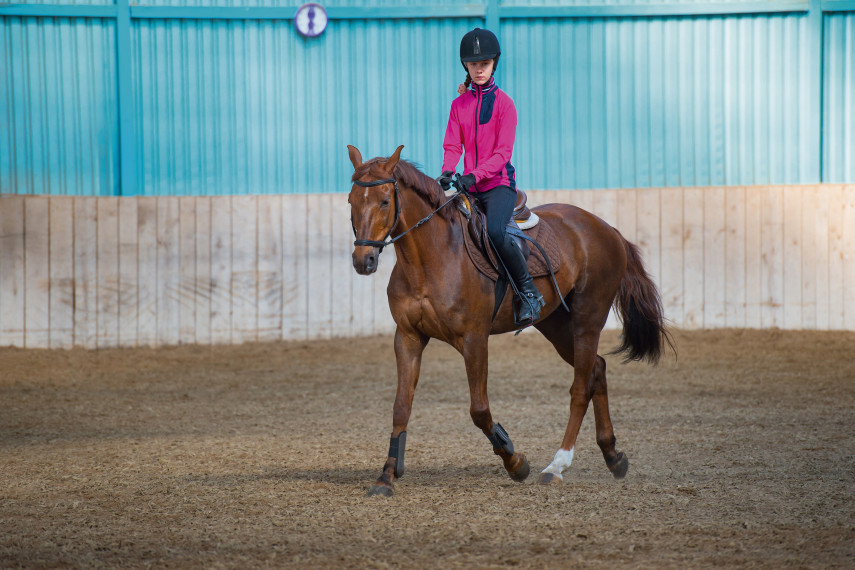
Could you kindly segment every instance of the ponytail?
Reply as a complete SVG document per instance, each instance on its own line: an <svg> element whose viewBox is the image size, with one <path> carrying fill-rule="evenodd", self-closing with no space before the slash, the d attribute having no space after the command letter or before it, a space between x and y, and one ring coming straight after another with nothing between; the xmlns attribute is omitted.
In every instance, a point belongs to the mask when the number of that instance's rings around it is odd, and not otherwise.
<svg viewBox="0 0 855 570"><path fill-rule="evenodd" d="M471 85L472 81L471 77L467 71L467 73L466 78L464 83L464 87L467 89L469 89L470 85Z"/></svg>

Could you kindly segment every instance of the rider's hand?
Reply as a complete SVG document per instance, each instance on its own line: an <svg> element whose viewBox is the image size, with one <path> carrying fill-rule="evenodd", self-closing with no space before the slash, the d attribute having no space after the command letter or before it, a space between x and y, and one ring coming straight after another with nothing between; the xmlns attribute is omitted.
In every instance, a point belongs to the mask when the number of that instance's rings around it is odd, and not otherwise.
<svg viewBox="0 0 855 570"><path fill-rule="evenodd" d="M437 178L437 182L440 184L444 191L448 191L451 186L452 182L452 178L454 173L451 171L443 171L439 177Z"/></svg>
<svg viewBox="0 0 855 570"><path fill-rule="evenodd" d="M476 184L476 180L473 174L467 174L459 177L458 183L462 191L468 192L470 188Z"/></svg>

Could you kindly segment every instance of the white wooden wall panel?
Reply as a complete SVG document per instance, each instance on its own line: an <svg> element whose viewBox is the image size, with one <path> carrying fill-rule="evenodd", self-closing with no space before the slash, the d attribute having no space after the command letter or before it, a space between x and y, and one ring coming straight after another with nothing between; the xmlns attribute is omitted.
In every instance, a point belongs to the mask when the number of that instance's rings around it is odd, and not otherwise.
<svg viewBox="0 0 855 570"><path fill-rule="evenodd" d="M211 198L211 235L210 258L211 270L210 293L211 318L210 322L211 340L212 344L223 344L232 342L232 301L231 283L232 267L232 200L230 196Z"/></svg>
<svg viewBox="0 0 855 570"><path fill-rule="evenodd" d="M196 221L197 217L195 197L182 197L178 199L179 223L178 249L179 255L179 273L177 294L179 305L179 311L178 338L180 343L196 343L196 296L198 288L196 281L196 263L199 256L196 251Z"/></svg>
<svg viewBox="0 0 855 570"><path fill-rule="evenodd" d="M354 306L353 288L355 277L359 277L353 269L351 259L353 236L350 220L350 208L345 194L331 194L329 203L331 219L331 283L333 288L332 295L332 326L331 335L338 337L345 337L355 335Z"/></svg>
<svg viewBox="0 0 855 570"><path fill-rule="evenodd" d="M24 216L25 276L25 346L38 347L49 346L49 289L50 285L49 254L49 199L45 196L26 199Z"/></svg>
<svg viewBox="0 0 855 570"><path fill-rule="evenodd" d="M91 197L75 198L74 205L74 268L75 278L74 315L74 344L88 348L97 348L97 198Z"/></svg>
<svg viewBox="0 0 855 570"><path fill-rule="evenodd" d="M843 297L842 306L844 310L844 319L842 328L848 330L855 330L855 185L848 185L843 192L843 247L844 257L843 262L844 266L843 277Z"/></svg>
<svg viewBox="0 0 855 570"><path fill-rule="evenodd" d="M113 347L119 345L119 238L119 222L118 213L119 199L115 197L100 197L96 199L97 232L97 270L96 297L97 301L96 318L96 343L98 347Z"/></svg>
<svg viewBox="0 0 855 570"><path fill-rule="evenodd" d="M391 333L395 326L387 307L386 286L395 263L395 248L384 249L375 275L357 276L351 265L352 235L345 196L338 194L313 195L132 198L0 197L0 345L35 347L70 347L143 346L193 342L203 344L234 343L256 340L322 338ZM649 273L659 285L668 319L677 327L768 327L855 330L855 186L824 185L786 187L666 188L595 191L531 191L531 205L562 201L586 208L616 226L626 238L640 245ZM618 326L613 315L606 325Z"/></svg>
<svg viewBox="0 0 855 570"><path fill-rule="evenodd" d="M138 201L138 277L139 281L138 294L138 313L137 346L153 346L157 344L157 298L158 286L157 245L158 199L154 197L140 197Z"/></svg>
<svg viewBox="0 0 855 570"><path fill-rule="evenodd" d="M24 197L11 196L3 199L3 204L0 208L0 344L5 345L24 346L25 332L24 328L25 310L25 277L24 226L25 220Z"/></svg>
<svg viewBox="0 0 855 570"><path fill-rule="evenodd" d="M745 313L745 328L761 328L761 277L762 269L761 246L761 188L746 188L745 247L746 256L745 275L745 296L746 300Z"/></svg>
<svg viewBox="0 0 855 570"><path fill-rule="evenodd" d="M725 259L724 278L724 326L741 328L746 326L746 237L745 217L746 205L744 188L740 187L725 188L724 219L724 250L723 254Z"/></svg>
<svg viewBox="0 0 855 570"><path fill-rule="evenodd" d="M200 344L211 344L211 274L212 263L211 258L212 244L211 221L212 197L195 197L196 216L195 245L196 256L195 265L195 302L196 342Z"/></svg>
<svg viewBox="0 0 855 570"><path fill-rule="evenodd" d="M74 215L74 197L52 196L50 200L49 225L49 258L49 297L49 323L50 329L49 348L71 348L74 343ZM0 299L4 293L0 288ZM136 219L133 225L136 232ZM0 279L0 287L4 286ZM130 205L135 201L128 201Z"/></svg>
<svg viewBox="0 0 855 570"><path fill-rule="evenodd" d="M702 276L700 280L703 291L703 328L718 328L726 326L725 310L726 304L726 215L725 188L708 188L704 193L704 218L703 222L704 262Z"/></svg>
<svg viewBox="0 0 855 570"><path fill-rule="evenodd" d="M830 189L826 188L816 188L814 196L815 210L814 215L816 246L815 252L816 258L815 274L816 278L816 327L821 330L828 329L830 320L829 315L829 289L830 263L829 259L830 253L829 217Z"/></svg>
<svg viewBox="0 0 855 570"><path fill-rule="evenodd" d="M304 339L309 337L308 317L309 311L309 296L307 275L309 252L307 247L309 231L318 231L318 229L309 225L308 206L308 195L285 195L282 202L283 237L282 254L283 298L282 339Z"/></svg>
<svg viewBox="0 0 855 570"><path fill-rule="evenodd" d="M119 276L118 319L118 328L119 346L133 347L137 345L138 339L139 311L139 214L138 209L139 201L131 199L119 199L118 204L118 272Z"/></svg>
<svg viewBox="0 0 855 570"><path fill-rule="evenodd" d="M762 300L761 305L761 328L783 327L783 252L783 202L782 189L778 187L771 187L762 189L761 232L761 264L762 268L761 281Z"/></svg>
<svg viewBox="0 0 855 570"><path fill-rule="evenodd" d="M179 266L180 262L179 245L179 228L180 222L178 197L160 197L157 201L157 245L156 249L157 285L157 312L156 345L177 344L179 340L179 321L180 313L179 290Z"/></svg>
<svg viewBox="0 0 855 570"><path fill-rule="evenodd" d="M842 187L833 186L829 194L829 210L828 214L829 226L829 286L828 309L829 321L828 328L833 329L839 329L843 327L844 321L844 289L843 285L844 273L844 263L846 256L843 237L844 230L843 193Z"/></svg>
<svg viewBox="0 0 855 570"><path fill-rule="evenodd" d="M308 337L313 338L330 338L332 334L332 296L333 292L332 275L332 215L330 209L331 195L327 194L309 195L307 207L308 235L306 246L308 252L307 265L308 297Z"/></svg>
<svg viewBox="0 0 855 570"><path fill-rule="evenodd" d="M783 286L783 328L790 329L800 329L804 327L803 308L803 285L804 280L802 258L803 244L802 219L801 212L803 208L801 188L797 188L790 192L783 192L783 224L782 228L783 244L782 254Z"/></svg>
<svg viewBox="0 0 855 570"><path fill-rule="evenodd" d="M696 329L704 327L704 278L705 256L704 196L707 188L691 188L683 191L682 216L683 214L682 243L678 243L673 262L679 264L678 270L682 271L682 282L676 281L676 288L683 301L681 314L678 304L671 318L676 322L683 322L686 328ZM680 194L679 188L663 190L667 195ZM664 290L670 279L663 272L662 285ZM663 218L669 219L673 216L663 206ZM679 222L676 212L673 217ZM666 314L669 309L666 304Z"/></svg>
<svg viewBox="0 0 855 570"><path fill-rule="evenodd" d="M662 215L661 262L660 291L665 311L674 322L683 322L687 328L701 328L703 308L702 301L703 290L697 290L699 269L703 267L703 228L702 189L692 189L682 192L678 189L662 189Z"/></svg>
<svg viewBox="0 0 855 570"><path fill-rule="evenodd" d="M283 322L282 315L283 286L282 263L282 230L283 226L282 213L282 197L277 195L258 197L258 268L257 272L258 294L258 341L277 340L281 338Z"/></svg>
<svg viewBox="0 0 855 570"><path fill-rule="evenodd" d="M233 196L232 201L232 270L231 283L232 343L239 343L257 340L258 321L257 317L258 303L257 261L257 200L257 196Z"/></svg>

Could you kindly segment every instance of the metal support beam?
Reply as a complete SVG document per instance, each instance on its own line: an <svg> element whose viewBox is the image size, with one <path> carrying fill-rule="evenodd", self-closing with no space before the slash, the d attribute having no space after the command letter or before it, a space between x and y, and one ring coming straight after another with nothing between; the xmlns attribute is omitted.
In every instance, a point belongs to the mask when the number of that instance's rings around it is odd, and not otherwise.
<svg viewBox="0 0 855 570"><path fill-rule="evenodd" d="M575 6L521 6L499 7L499 18L587 18L697 16L727 14L777 13L782 12L808 12L811 3L807 0L782 0L769 2L718 2L683 4L659 4Z"/></svg>
<svg viewBox="0 0 855 570"><path fill-rule="evenodd" d="M222 19L258 20L277 19L288 20L293 19L298 6L286 7L225 7L203 6L132 6L131 11L132 18L162 19ZM377 19L424 19L485 17L485 6L478 4L466 4L462 5L436 5L393 7L326 7L327 17L332 20Z"/></svg>
<svg viewBox="0 0 855 570"><path fill-rule="evenodd" d="M116 68L118 112L119 162L120 176L116 195L136 195L137 167L136 139L133 127L134 119L132 104L133 100L132 62L129 0L117 0L116 43Z"/></svg>
<svg viewBox="0 0 855 570"><path fill-rule="evenodd" d="M855 0L823 0L821 3L823 12L842 12L855 11Z"/></svg>
<svg viewBox="0 0 855 570"><path fill-rule="evenodd" d="M823 179L823 138L822 134L823 118L823 70L824 66L823 57L824 42L823 37L824 18L823 13L823 0L810 0L811 9L808 15L808 31L810 51L810 60L816 63L810 67L811 85L812 89L809 114L810 128L808 134L807 148L815 149L816 160L812 171L804 174L804 182L809 183L813 181L821 183Z"/></svg>
<svg viewBox="0 0 855 570"><path fill-rule="evenodd" d="M597 18L620 17L654 17L793 12L807 12L811 7L811 0L775 0L767 2L715 2L691 4L675 3L663 4L563 6L499 6L499 0L485 0L485 3L452 5L415 5L400 7L328 7L327 12L329 19L414 19L437 18L485 18L487 28L497 28L500 18ZM240 19L249 20L272 19L292 19L298 6L252 7L176 6L136 6L131 6L131 18L166 19ZM117 17L118 6L39 4L0 4L0 16L87 17ZM855 11L855 0L821 0L822 11Z"/></svg>
<svg viewBox="0 0 855 570"><path fill-rule="evenodd" d="M487 0L485 19L485 27L499 35L500 19L500 15L499 0Z"/></svg>
<svg viewBox="0 0 855 570"><path fill-rule="evenodd" d="M70 17L93 18L115 18L117 14L117 7L113 5L98 6L96 5L66 5L44 4L4 4L0 6L0 16L20 16L43 17Z"/></svg>

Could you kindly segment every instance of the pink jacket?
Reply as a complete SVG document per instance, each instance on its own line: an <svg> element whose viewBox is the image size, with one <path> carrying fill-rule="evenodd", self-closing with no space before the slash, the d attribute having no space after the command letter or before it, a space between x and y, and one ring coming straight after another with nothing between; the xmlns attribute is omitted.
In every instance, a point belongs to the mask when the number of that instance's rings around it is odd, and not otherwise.
<svg viewBox="0 0 855 570"><path fill-rule="evenodd" d="M473 88L455 99L452 103L448 124L443 144L444 157L442 170L454 172L461 156L466 149L463 174L474 174L477 183L471 190L483 192L504 184L516 190L514 169L511 163L517 120L516 110L512 99L500 89L491 78L488 84L481 86L473 84Z"/></svg>

